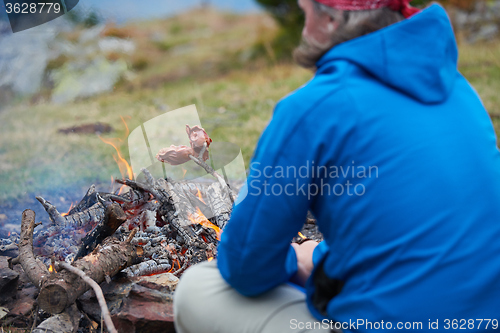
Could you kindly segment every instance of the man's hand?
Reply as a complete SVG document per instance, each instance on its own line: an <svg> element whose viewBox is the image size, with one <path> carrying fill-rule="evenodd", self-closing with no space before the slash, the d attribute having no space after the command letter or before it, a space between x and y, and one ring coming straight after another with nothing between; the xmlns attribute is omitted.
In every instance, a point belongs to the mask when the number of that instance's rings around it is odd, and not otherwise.
<svg viewBox="0 0 500 333"><path fill-rule="evenodd" d="M314 250L318 244L317 242L313 241L306 241L300 245L296 243L291 244L294 249L296 253L298 266L298 270L297 274L293 278L291 281L304 287L307 280L311 274L313 269L313 263L312 259Z"/></svg>

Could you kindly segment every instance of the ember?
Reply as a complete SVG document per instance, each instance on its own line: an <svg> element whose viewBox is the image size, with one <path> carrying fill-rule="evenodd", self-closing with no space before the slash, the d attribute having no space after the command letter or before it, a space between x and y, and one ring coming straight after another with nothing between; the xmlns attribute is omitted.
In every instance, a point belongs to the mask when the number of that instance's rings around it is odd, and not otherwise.
<svg viewBox="0 0 500 333"><path fill-rule="evenodd" d="M74 203L72 202L70 206L70 207L66 213L62 213L61 216L64 216L62 217L69 215L69 214L73 207Z"/></svg>

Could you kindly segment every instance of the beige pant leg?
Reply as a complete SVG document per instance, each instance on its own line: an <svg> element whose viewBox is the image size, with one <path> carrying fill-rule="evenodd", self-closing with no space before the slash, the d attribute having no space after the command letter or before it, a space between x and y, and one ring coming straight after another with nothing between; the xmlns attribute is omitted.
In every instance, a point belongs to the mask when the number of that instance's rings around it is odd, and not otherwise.
<svg viewBox="0 0 500 333"><path fill-rule="evenodd" d="M243 296L238 293L224 281L220 274L215 261L208 263L201 263L189 269L183 274L174 296L174 307L175 325L177 333L246 333L317 332L328 333L329 329L321 329L321 325L310 313L307 308L304 294L292 287L287 285L280 286L260 296L251 298ZM307 329L315 326L316 329Z"/></svg>

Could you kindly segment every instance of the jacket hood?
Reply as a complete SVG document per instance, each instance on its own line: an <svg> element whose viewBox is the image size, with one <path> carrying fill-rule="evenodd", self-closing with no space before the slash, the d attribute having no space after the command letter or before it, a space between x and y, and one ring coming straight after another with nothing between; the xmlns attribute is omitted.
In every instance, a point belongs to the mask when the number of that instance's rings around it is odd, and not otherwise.
<svg viewBox="0 0 500 333"><path fill-rule="evenodd" d="M357 65L384 83L403 92L424 103L438 103L447 99L457 75L457 67L458 53L452 26L446 12L440 5L434 4L414 16L367 35L342 43L332 48L317 62L318 74L333 60L346 60Z"/></svg>

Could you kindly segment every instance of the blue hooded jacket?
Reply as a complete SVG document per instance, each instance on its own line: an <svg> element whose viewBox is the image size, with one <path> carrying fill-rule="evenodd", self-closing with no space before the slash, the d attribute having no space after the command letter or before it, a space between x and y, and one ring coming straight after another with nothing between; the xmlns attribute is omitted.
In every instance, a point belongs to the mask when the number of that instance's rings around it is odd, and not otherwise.
<svg viewBox="0 0 500 333"><path fill-rule="evenodd" d="M218 254L218 266L224 279L244 296L258 295L289 280L297 271L296 255L289 242L303 226L308 208L314 213L325 240L315 251L314 262L321 265L327 277L344 283L340 293L330 300L322 313L313 306L312 299L316 287L311 277L306 286L310 311L319 319L329 318L341 323L352 323L344 331L377 331L372 323L384 321L396 329L399 322L422 323L409 331L449 331L454 320L483 319L498 319L500 315L500 156L492 123L479 97L457 69L457 47L449 19L441 6L433 5L410 18L375 32L335 46L318 61L315 78L280 102L256 149L247 183L248 194L234 209L231 219L223 233ZM429 330L429 323L438 320L438 330Z"/></svg>

